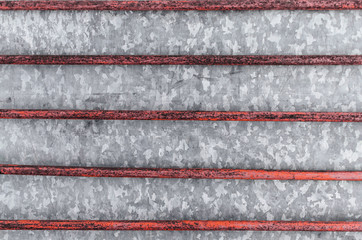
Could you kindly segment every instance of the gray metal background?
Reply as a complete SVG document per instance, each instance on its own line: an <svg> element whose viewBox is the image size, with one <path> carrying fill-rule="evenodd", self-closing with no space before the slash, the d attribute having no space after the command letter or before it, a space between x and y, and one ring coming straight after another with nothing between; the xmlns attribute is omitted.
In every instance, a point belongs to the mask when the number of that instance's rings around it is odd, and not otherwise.
<svg viewBox="0 0 362 240"><path fill-rule="evenodd" d="M1 120L0 135L0 163L127 167L195 167L318 170L362 170L362 125L357 123L284 123L248 122L193 122ZM61 66L11 66L1 65L0 70L0 108L73 109L255 110L294 111L362 111L362 66ZM322 11L316 12L294 11L190 12L59 12L0 12L0 54L362 54L362 11ZM166 220L170 219L219 220L347 220L362 221L361 182L204 180L155 179L110 179L22 176L0 176L0 219L63 219ZM0 239L264 239L362 239L362 233L268 232L144 232L0 231Z"/></svg>

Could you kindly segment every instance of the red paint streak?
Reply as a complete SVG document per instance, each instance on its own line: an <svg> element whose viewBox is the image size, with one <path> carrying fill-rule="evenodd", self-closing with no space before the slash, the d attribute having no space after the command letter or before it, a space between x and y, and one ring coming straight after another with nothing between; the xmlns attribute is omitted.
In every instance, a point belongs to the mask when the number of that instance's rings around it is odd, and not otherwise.
<svg viewBox="0 0 362 240"><path fill-rule="evenodd" d="M30 110L0 109L0 118L7 119L65 119L88 120L176 120L199 121L292 121L315 122L362 122L362 112L233 112L211 111L129 111L107 110Z"/></svg>
<svg viewBox="0 0 362 240"><path fill-rule="evenodd" d="M306 0L302 1L298 0L250 0L246 1L236 0L189 0L185 1L177 0L167 0L129 1L90 1L86 0L84 1L0 1L0 10L111 10L115 11L124 10L140 11L159 10L171 10L178 11L197 10L201 11L236 10L332 10L347 9L351 10L356 9L362 9L362 0Z"/></svg>
<svg viewBox="0 0 362 240"><path fill-rule="evenodd" d="M362 171L310 171L306 171L260 170L226 169L181 169L159 168L113 168L91 167L71 167L49 166L14 165L13 165L0 165L0 174L11 175L31 175L54 176L90 177L115 177L138 178L176 178L215 179L235 179L258 180L334 180L357 181L362 181Z"/></svg>
<svg viewBox="0 0 362 240"><path fill-rule="evenodd" d="M242 231L246 230L253 231L325 231L358 232L362 231L362 222L351 222L333 221L329 222L297 221L206 221L194 221L190 220L180 221L106 221L84 220L5 220L0 220L0 230L151 230L174 231L214 231L237 230Z"/></svg>
<svg viewBox="0 0 362 240"><path fill-rule="evenodd" d="M170 55L0 55L0 64L48 65L362 65L362 55L177 55L172 56Z"/></svg>

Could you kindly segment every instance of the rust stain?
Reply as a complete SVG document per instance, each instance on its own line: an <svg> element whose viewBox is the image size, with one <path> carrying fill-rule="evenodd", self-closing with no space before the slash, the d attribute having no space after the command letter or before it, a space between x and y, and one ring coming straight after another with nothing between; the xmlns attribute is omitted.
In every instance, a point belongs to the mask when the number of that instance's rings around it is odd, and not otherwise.
<svg viewBox="0 0 362 240"><path fill-rule="evenodd" d="M207 179L235 179L258 180L325 180L362 181L362 171L300 171L278 170L257 170L235 169L187 169L183 168L179 169L165 168L115 168L93 167L72 167L50 166L16 165L8 165L0 165L0 174L11 175L31 175L54 176L90 177L113 177L136 178L184 178Z"/></svg>
<svg viewBox="0 0 362 240"><path fill-rule="evenodd" d="M9 109L0 109L0 118L7 119L66 119L89 120L176 120L199 121L291 121L314 122L362 122L362 112L241 112L205 111L133 111L111 110L31 110Z"/></svg>
<svg viewBox="0 0 362 240"><path fill-rule="evenodd" d="M36 65L362 65L362 55L0 55L0 64L13 64ZM12 1L16 3L21 1Z"/></svg>
<svg viewBox="0 0 362 240"><path fill-rule="evenodd" d="M186 1L170 0L124 1L91 1L87 0L83 1L61 1L0 1L0 10L109 10L116 11L125 10L140 11L161 10L186 11L190 10L207 11L243 10L338 10L347 9L351 10L356 9L362 9L362 0L307 0L250 0L246 1L234 0L188 0Z"/></svg>
<svg viewBox="0 0 362 240"><path fill-rule="evenodd" d="M206 221L208 220L200 221L185 220L177 221L107 221L85 220L0 220L0 230L151 230L174 231L224 231L229 230L246 231L244 230L253 231L325 231L358 232L362 231L362 222L354 222L332 221L328 222L298 221Z"/></svg>

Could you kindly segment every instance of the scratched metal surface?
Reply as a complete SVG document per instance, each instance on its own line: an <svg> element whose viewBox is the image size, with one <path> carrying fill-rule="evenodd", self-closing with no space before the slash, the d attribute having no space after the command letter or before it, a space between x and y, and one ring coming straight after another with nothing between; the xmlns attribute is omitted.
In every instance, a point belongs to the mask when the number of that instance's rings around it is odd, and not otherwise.
<svg viewBox="0 0 362 240"><path fill-rule="evenodd" d="M358 123L268 123L192 122L1 120L0 137L0 163L127 167L211 167L314 170L362 170L362 125ZM4 66L0 67L0 108L74 109L187 110L362 111L362 66L138 66ZM0 12L0 54L362 54L362 11L333 11L311 12L299 11L209 12L21 12ZM362 220L361 183L349 182L206 180L146 179L107 179L19 176L0 176L0 219L128 219L261 220ZM258 232L169 232L1 231L0 239L211 239L362 239L362 233Z"/></svg>

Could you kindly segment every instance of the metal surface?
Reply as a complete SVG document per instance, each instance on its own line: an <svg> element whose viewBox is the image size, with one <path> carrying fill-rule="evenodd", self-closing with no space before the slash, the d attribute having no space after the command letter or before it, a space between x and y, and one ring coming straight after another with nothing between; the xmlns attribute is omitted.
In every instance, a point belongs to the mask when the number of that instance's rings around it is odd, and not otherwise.
<svg viewBox="0 0 362 240"><path fill-rule="evenodd" d="M0 153L3 163L15 164L126 167L215 168L278 169L340 171L361 171L361 123L249 122L96 121L20 120L1 120ZM361 112L361 66L96 66L74 66L2 65L0 101L2 109L89 109L158 110L277 111ZM361 11L290 11L168 12L54 11L1 11L1 54L79 55L84 54L106 55L119 54L193 55L290 54L302 55L315 54L361 54ZM315 221L361 221L361 182L331 181L266 181L171 179L47 177L1 175L0 207L2 220L29 219L170 220L180 219L199 220L258 220ZM348 239L360 240L361 233L312 232L164 231L29 231L1 231L0 238L6 239L233 239L281 239L285 240Z"/></svg>

